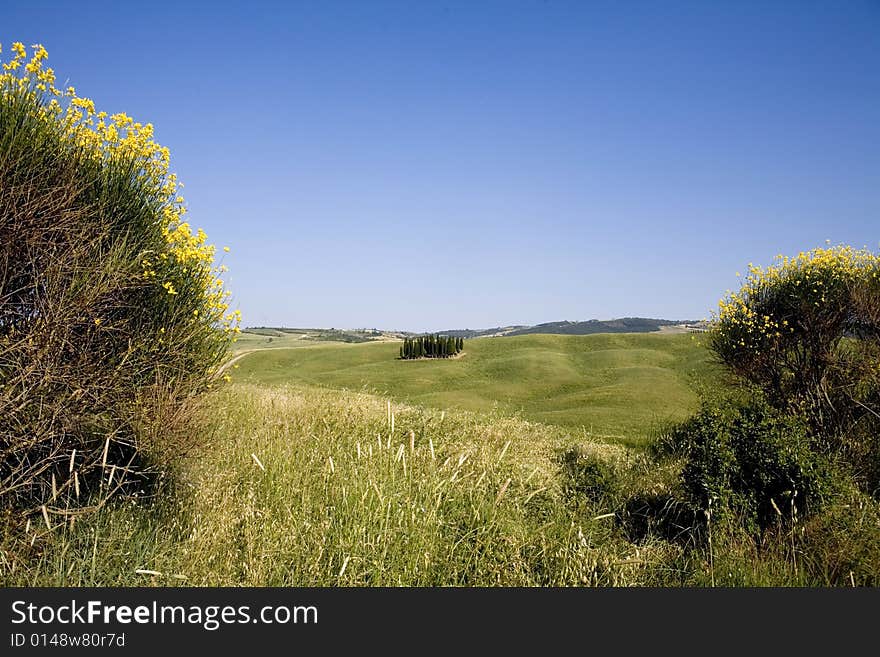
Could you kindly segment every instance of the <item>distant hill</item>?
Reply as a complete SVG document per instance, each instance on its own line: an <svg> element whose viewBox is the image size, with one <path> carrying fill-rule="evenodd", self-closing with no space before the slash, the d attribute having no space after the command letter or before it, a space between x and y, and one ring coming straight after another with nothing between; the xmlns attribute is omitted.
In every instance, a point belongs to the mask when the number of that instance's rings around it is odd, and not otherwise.
<svg viewBox="0 0 880 657"><path fill-rule="evenodd" d="M333 328L327 329L307 328L271 327L246 327L242 333L269 338L282 338L288 336L293 336L303 340L324 341L355 343L374 341L387 336L377 329L339 329Z"/></svg>
<svg viewBox="0 0 880 657"><path fill-rule="evenodd" d="M584 335L600 333L642 333L657 332L666 327L675 327L683 332L686 326L703 324L692 320L672 320L636 317L626 317L609 320L562 321L543 323L536 325L519 325L481 329L461 329L437 331L441 335L469 338L496 336L512 336L534 334L578 335Z"/></svg>
<svg viewBox="0 0 880 657"><path fill-rule="evenodd" d="M684 324L686 322L651 318L626 317L610 320L566 321L552 322L519 328L508 333L509 336L532 334L547 334L584 335L600 333L645 333L658 331L665 326L672 326Z"/></svg>
<svg viewBox="0 0 880 657"><path fill-rule="evenodd" d="M704 322L692 320L672 320L636 317L626 317L608 320L566 321L551 322L534 325L519 325L501 326L483 329L454 329L429 332L468 339L482 337L502 337L535 334L566 335L585 335L601 333L646 333L657 332L666 327L665 332L684 332L704 329ZM290 334L304 340L348 342L365 342L386 339L396 339L426 334L407 331L381 331L377 329L361 329L265 327L248 327L245 332L258 336L279 338Z"/></svg>
<svg viewBox="0 0 880 657"><path fill-rule="evenodd" d="M515 325L517 326L498 327L483 329L461 329L441 331L435 332L441 335L447 335L455 337L472 338L499 335L511 335L515 331L530 328L526 325Z"/></svg>

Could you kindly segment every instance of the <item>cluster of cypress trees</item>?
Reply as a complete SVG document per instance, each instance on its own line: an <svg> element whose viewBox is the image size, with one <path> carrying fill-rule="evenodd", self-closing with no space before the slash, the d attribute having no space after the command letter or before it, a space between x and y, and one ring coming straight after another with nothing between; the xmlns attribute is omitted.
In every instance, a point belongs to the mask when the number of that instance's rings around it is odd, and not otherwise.
<svg viewBox="0 0 880 657"><path fill-rule="evenodd" d="M455 355L463 350L464 338L459 337L435 335L426 335L413 338L405 338L400 350L400 359L433 358L447 358Z"/></svg>

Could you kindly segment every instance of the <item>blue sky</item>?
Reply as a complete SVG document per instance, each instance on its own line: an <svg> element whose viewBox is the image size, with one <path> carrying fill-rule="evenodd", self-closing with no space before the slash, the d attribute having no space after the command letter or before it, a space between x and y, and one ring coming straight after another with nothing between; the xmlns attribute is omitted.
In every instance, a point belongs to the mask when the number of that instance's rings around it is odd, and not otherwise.
<svg viewBox="0 0 880 657"><path fill-rule="evenodd" d="M172 150L172 167L183 180L192 223L219 245L230 245L228 281L246 324L432 330L638 315L681 319L706 317L750 262L766 264L778 253L791 254L832 241L878 249L880 234L880 2L521 2L97 3L18 3L3 8L0 42L43 43L58 74L103 109L155 124L158 141Z"/></svg>

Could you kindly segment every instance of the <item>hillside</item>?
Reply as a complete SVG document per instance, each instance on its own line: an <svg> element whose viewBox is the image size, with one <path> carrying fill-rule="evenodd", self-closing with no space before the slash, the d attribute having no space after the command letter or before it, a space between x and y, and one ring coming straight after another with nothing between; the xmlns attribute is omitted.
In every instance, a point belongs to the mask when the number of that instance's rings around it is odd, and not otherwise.
<svg viewBox="0 0 880 657"><path fill-rule="evenodd" d="M527 325L514 325L516 326L497 327L482 329L457 329L437 331L440 335L447 335L455 337L462 337L468 339L478 337L487 337L513 334L517 330L529 328Z"/></svg>
<svg viewBox="0 0 880 657"><path fill-rule="evenodd" d="M535 325L518 325L500 326L482 329L450 329L428 332L438 334L469 339L481 337L505 337L535 334L562 335L588 335L600 333L638 333L659 332L670 329L679 329L684 333L684 326L701 322L634 317L627 317L610 320L560 321L543 323ZM255 346L266 346L279 340L286 342L296 340L358 343L426 334L411 331L399 330L382 331L377 329L335 329L268 327L247 327L242 338Z"/></svg>
<svg viewBox="0 0 880 657"><path fill-rule="evenodd" d="M322 343L360 343L396 339L403 334L383 332L373 329L335 329L297 328L275 327L248 327L241 332L234 347L233 351L239 353L256 349L266 349L300 347L305 347Z"/></svg>
<svg viewBox="0 0 880 657"><path fill-rule="evenodd" d="M257 351L240 360L234 379L244 382L274 385L290 383L303 383L374 392L412 403L435 408L519 414L525 419L585 431L600 440L630 444L642 444L652 429L660 422L681 419L697 407L696 380L711 378L710 354L687 335L604 334L591 336L527 335L500 340L470 340L459 358L440 361L398 361L399 342L317 345L308 348Z"/></svg>
<svg viewBox="0 0 880 657"><path fill-rule="evenodd" d="M638 333L659 331L661 327L678 325L684 322L659 319L631 317L608 320L566 321L544 323L533 326L518 328L508 333L509 336L535 334L587 335L601 333Z"/></svg>

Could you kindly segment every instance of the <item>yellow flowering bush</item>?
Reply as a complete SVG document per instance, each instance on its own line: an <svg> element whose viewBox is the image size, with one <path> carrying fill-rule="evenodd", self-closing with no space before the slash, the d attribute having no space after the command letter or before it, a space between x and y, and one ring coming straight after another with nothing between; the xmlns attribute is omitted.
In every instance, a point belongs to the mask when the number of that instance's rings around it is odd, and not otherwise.
<svg viewBox="0 0 880 657"><path fill-rule="evenodd" d="M722 299L710 333L710 347L732 371L760 387L776 407L805 412L817 432L839 431L866 414L870 415L876 402L877 376L880 369L878 346L880 335L880 257L869 250L840 245L803 252L794 257L778 256L773 264L765 268L750 265L749 272L741 289Z"/></svg>
<svg viewBox="0 0 880 657"><path fill-rule="evenodd" d="M751 265L740 289L722 298L708 334L710 349L745 385L720 392L716 399L706 399L699 413L671 430L660 448L683 458L680 479L686 502L709 520L732 520L762 541L763 531L813 515L851 486L876 496L880 486L880 256L866 249L830 245L786 257L780 254L767 268Z"/></svg>
<svg viewBox="0 0 880 657"><path fill-rule="evenodd" d="M221 276L226 267L215 265L215 248L202 230L191 229L179 181L169 170L170 152L155 141L153 125L137 122L123 112L109 115L71 87L59 90L44 47L14 43L2 64L0 78L0 495L47 514L47 525L64 507L82 505L95 493L143 484L143 473L189 445L184 419L190 401L213 383L238 329L239 313L231 310Z"/></svg>

